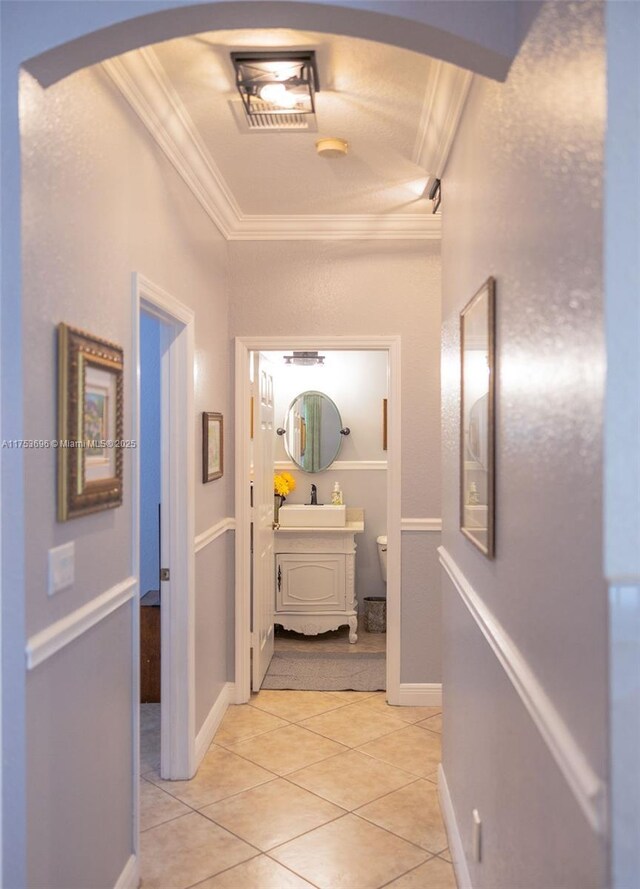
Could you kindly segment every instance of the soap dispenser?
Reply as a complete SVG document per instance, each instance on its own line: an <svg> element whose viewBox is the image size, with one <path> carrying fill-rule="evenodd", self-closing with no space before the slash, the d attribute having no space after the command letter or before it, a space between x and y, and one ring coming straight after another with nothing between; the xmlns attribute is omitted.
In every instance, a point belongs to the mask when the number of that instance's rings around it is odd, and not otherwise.
<svg viewBox="0 0 640 889"><path fill-rule="evenodd" d="M332 505L343 505L343 495L341 491L339 482L335 481L331 497L331 501Z"/></svg>

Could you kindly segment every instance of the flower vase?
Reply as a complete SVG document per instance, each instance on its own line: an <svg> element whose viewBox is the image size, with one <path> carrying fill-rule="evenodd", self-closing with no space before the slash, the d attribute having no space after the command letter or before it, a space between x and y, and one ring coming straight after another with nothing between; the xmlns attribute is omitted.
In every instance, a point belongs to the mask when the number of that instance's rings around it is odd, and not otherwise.
<svg viewBox="0 0 640 889"><path fill-rule="evenodd" d="M274 494L274 524L279 524L279 511L286 498L282 495Z"/></svg>

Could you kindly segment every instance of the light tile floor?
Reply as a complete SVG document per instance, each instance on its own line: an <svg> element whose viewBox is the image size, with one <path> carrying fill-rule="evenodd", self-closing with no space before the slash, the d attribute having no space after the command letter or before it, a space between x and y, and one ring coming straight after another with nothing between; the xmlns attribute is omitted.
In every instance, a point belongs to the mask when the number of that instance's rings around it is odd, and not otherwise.
<svg viewBox="0 0 640 889"><path fill-rule="evenodd" d="M457 889L438 803L436 784L440 749L441 714L438 708L400 708L387 706L383 693L262 691L249 704L230 707L196 776L190 781L163 781L159 776L159 705L143 705L141 733L141 868L143 889L378 889Z"/></svg>

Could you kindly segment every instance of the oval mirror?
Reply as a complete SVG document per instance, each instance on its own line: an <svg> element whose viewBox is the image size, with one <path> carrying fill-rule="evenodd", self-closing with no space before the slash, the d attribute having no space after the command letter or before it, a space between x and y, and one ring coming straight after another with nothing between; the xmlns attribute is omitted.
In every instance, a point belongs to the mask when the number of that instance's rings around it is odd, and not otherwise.
<svg viewBox="0 0 640 889"><path fill-rule="evenodd" d="M299 468L308 473L320 472L328 468L337 457L342 443L342 421L337 407L330 397L318 391L307 391L298 395L292 402L288 409L284 424L284 445L288 456Z"/></svg>

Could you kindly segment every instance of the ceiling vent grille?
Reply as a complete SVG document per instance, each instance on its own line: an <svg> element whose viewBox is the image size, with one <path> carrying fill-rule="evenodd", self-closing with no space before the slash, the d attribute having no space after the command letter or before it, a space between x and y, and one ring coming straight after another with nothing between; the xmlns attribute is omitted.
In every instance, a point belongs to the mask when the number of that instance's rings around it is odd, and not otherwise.
<svg viewBox="0 0 640 889"><path fill-rule="evenodd" d="M266 132L317 132L317 121L315 113L304 113L276 111L267 103L261 103L265 109L251 115L246 114L243 104L240 100L232 100L230 103L234 117L241 132L247 133Z"/></svg>

